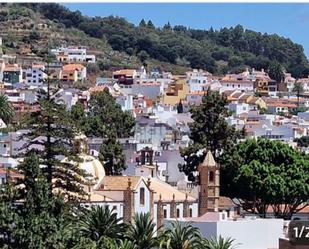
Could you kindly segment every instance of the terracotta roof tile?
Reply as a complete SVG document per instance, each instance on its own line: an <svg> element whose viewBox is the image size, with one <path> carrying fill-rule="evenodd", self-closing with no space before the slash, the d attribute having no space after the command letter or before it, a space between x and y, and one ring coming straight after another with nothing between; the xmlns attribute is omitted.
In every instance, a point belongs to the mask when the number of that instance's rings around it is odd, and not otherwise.
<svg viewBox="0 0 309 249"><path fill-rule="evenodd" d="M63 66L63 71L74 71L76 70L81 71L84 67L83 65L79 64L68 64Z"/></svg>

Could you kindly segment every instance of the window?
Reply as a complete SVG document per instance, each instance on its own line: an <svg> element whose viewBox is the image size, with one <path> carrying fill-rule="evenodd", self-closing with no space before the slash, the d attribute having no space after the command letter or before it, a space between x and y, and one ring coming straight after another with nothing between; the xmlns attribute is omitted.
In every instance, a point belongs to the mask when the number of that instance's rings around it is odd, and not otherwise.
<svg viewBox="0 0 309 249"><path fill-rule="evenodd" d="M167 210L165 208L163 211L164 218L167 218Z"/></svg>
<svg viewBox="0 0 309 249"><path fill-rule="evenodd" d="M141 187L143 188L140 188L140 205L143 206L145 205L145 188Z"/></svg>
<svg viewBox="0 0 309 249"><path fill-rule="evenodd" d="M180 210L181 209L177 208L177 218L181 217L180 216Z"/></svg>
<svg viewBox="0 0 309 249"><path fill-rule="evenodd" d="M189 217L192 217L193 215L192 207L190 207L189 210Z"/></svg>
<svg viewBox="0 0 309 249"><path fill-rule="evenodd" d="M214 173L215 172L211 171L209 173L209 182L213 182L214 180Z"/></svg>

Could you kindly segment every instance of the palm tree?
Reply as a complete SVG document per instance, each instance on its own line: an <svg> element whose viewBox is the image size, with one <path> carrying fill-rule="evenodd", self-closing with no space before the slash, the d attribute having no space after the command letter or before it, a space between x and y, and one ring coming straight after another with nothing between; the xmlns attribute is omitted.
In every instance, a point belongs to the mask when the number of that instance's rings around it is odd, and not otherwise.
<svg viewBox="0 0 309 249"><path fill-rule="evenodd" d="M152 219L151 218L149 213L141 213L135 215L133 222L129 227L127 235L130 240L134 243L136 247L134 248L139 249L150 249L155 247L159 245L158 237L156 237L156 234L158 230L156 229Z"/></svg>
<svg viewBox="0 0 309 249"><path fill-rule="evenodd" d="M234 241L234 240L230 238L225 239L220 236L219 237L218 239L214 239L214 238L208 240L204 240L204 248L207 249L234 249L238 246L237 245L233 245Z"/></svg>
<svg viewBox="0 0 309 249"><path fill-rule="evenodd" d="M102 236L109 238L116 239L116 240L121 239L124 235L127 227L125 223L122 223L122 219L117 218L117 214L109 210L108 206L92 206L90 210L85 210L82 217L80 219L80 225L79 223L81 235L85 237L95 241L99 241Z"/></svg>
<svg viewBox="0 0 309 249"><path fill-rule="evenodd" d="M0 117L6 124L10 122L14 116L14 110L10 103L9 102L7 96L0 94Z"/></svg>
<svg viewBox="0 0 309 249"><path fill-rule="evenodd" d="M294 84L293 91L294 92L297 94L297 106L299 109L299 101L300 95L303 91L304 93L304 88L302 83L301 82L297 82Z"/></svg>
<svg viewBox="0 0 309 249"><path fill-rule="evenodd" d="M171 223L171 227L166 230L163 235L164 239L161 241L160 246L161 248L172 249L194 249L203 248L202 241L202 239L199 231L198 228L194 227L189 223L186 223L182 224L178 221L174 221L176 222Z"/></svg>
<svg viewBox="0 0 309 249"><path fill-rule="evenodd" d="M268 73L270 78L274 80L278 83L281 83L284 78L284 70L283 66L279 63L277 62L273 62L269 67L269 71Z"/></svg>

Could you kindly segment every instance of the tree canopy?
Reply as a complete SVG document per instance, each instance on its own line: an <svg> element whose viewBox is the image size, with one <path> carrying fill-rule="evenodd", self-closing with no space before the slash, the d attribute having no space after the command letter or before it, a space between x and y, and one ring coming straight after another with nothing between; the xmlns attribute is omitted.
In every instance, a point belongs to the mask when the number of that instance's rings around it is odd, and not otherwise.
<svg viewBox="0 0 309 249"><path fill-rule="evenodd" d="M179 165L179 169L187 175L191 181L195 180L193 172L197 170L197 166L201 163L205 155L205 151L199 154L199 150L210 150L217 160L222 152L229 149L234 146L241 134L235 127L228 124L226 120L231 114L226 106L228 102L226 96L214 91L208 90L206 94L203 97L201 105L197 106L192 106L190 110L194 122L190 126L190 139L192 140L192 144L188 147L180 151L185 160L185 164Z"/></svg>
<svg viewBox="0 0 309 249"><path fill-rule="evenodd" d="M100 161L103 163L105 170L108 175L119 175L126 168L125 159L121 143L119 142L119 138L127 137L131 135L135 122L134 118L130 112L122 110L120 105L118 105L112 95L111 96L107 89L102 92L95 93L91 95L87 112L86 113L80 103L72 107L71 116L81 131L82 131L89 137L97 137L102 138L103 141L100 147L99 156Z"/></svg>
<svg viewBox="0 0 309 249"><path fill-rule="evenodd" d="M300 205L306 202L309 195L309 163L308 156L301 153L295 150L288 145L278 141L274 141L260 138L258 139L249 139L238 144L234 149L223 154L221 162L221 194L226 195L230 197L239 199L241 205L245 210L259 215L265 217L268 209L271 208L273 214L277 217L288 219L306 205L302 206Z"/></svg>
<svg viewBox="0 0 309 249"><path fill-rule="evenodd" d="M162 27L155 27L150 19L146 22L143 18L138 26L136 26L121 17L110 16L106 17L90 17L84 16L78 11L71 11L65 7L54 3L42 4L27 3L16 7L23 6L40 13L43 17L61 24L68 28L75 28L84 32L89 36L101 39L106 39L113 49L124 52L130 51L130 54L138 55L143 60L150 58L175 64L181 61L188 61L191 67L205 69L213 73L224 73L227 71L238 71L248 66L259 70L263 68L267 70L272 62L278 62L291 73L295 77L300 77L309 73L309 65L302 46L294 43L290 40L275 34L271 35L265 33L255 32L238 25L229 28L225 27L218 30L211 28L208 30L194 29L179 25L172 26L168 23Z"/></svg>

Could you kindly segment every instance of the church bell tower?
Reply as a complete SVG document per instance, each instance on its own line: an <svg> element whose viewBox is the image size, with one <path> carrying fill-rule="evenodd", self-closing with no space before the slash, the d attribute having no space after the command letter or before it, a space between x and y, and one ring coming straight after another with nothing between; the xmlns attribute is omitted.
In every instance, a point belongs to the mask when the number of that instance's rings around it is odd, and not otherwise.
<svg viewBox="0 0 309 249"><path fill-rule="evenodd" d="M215 161L211 152L208 151L203 162L198 166L199 178L199 204L198 208L199 212L199 216L201 216L207 212L217 212L219 207L220 185L220 172L219 165Z"/></svg>

